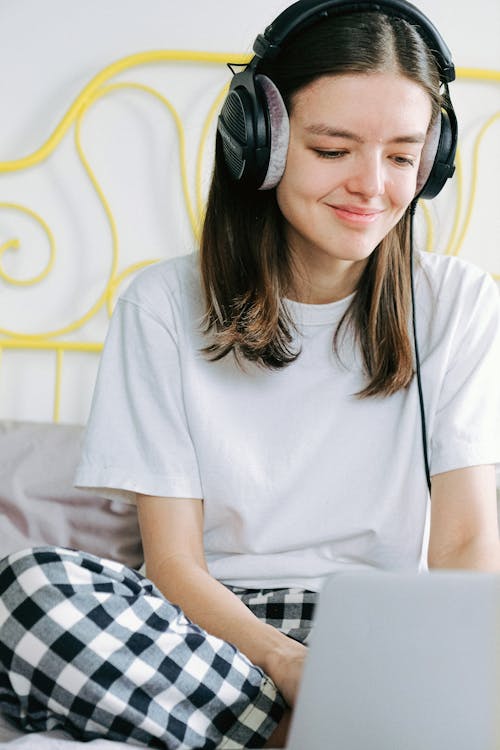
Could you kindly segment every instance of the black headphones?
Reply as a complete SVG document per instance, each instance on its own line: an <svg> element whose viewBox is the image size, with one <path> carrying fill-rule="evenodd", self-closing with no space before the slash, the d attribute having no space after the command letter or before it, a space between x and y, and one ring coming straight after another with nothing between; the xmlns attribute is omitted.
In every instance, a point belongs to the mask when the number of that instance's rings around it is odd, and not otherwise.
<svg viewBox="0 0 500 750"><path fill-rule="evenodd" d="M329 16L360 12L374 11L401 18L414 26L434 56L445 92L441 116L429 133L422 154L417 184L416 196L429 199L437 195L454 172L454 162L457 144L457 120L449 96L447 84L455 79L455 71L450 52L437 30L421 11L405 0L383 0L379 2L370 2L347 0L298 0L279 15L254 42L253 48L255 55L244 70L234 75L219 117L217 129L221 137L225 163L232 180L254 189L271 189L277 185L284 171L289 134L288 115L280 93L269 77L258 74L259 63L265 59L271 59L277 55L285 39L295 32Z"/></svg>

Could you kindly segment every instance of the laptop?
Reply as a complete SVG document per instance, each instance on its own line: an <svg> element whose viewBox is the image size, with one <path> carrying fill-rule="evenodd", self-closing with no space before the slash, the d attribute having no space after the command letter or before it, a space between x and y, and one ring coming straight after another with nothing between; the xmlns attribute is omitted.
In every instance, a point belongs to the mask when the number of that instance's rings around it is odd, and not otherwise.
<svg viewBox="0 0 500 750"><path fill-rule="evenodd" d="M450 571L425 573L356 573L338 574L328 579L321 594L303 677L287 743L288 750L499 750L500 741L500 575Z"/></svg>

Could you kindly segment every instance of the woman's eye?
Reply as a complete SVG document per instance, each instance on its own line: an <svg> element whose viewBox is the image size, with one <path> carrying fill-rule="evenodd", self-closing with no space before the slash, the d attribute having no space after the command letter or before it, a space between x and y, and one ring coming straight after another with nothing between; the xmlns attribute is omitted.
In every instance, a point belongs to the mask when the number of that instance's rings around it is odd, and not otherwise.
<svg viewBox="0 0 500 750"><path fill-rule="evenodd" d="M415 158L413 157L399 156L396 156L392 157L394 162L399 165L406 166L404 165L413 166L415 165Z"/></svg>
<svg viewBox="0 0 500 750"><path fill-rule="evenodd" d="M314 149L316 153L320 158L331 159L337 159L345 155L348 152L344 150L328 150Z"/></svg>

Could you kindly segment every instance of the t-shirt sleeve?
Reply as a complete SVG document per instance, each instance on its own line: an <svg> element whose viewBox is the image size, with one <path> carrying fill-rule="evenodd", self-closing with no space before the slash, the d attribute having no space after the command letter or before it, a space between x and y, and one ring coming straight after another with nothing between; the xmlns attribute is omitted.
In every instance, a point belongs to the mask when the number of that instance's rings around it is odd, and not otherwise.
<svg viewBox="0 0 500 750"><path fill-rule="evenodd" d="M431 473L435 474L463 467L500 462L500 300L497 286L489 276L484 276L481 282L472 289L466 304L456 303L460 310L453 322L454 334L450 341L450 351L441 384L431 437Z"/></svg>
<svg viewBox="0 0 500 750"><path fill-rule="evenodd" d="M113 314L102 355L80 461L75 478L76 486L98 489L106 496L133 502L137 493L171 497L202 497L197 460L188 427L184 408L181 369L175 321L171 311L163 310L161 319L134 301L120 298Z"/></svg>

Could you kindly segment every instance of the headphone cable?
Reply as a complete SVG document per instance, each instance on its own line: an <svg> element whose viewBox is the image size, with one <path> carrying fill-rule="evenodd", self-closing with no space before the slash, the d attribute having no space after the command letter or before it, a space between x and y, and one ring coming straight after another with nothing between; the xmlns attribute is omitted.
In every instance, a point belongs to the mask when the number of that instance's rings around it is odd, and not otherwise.
<svg viewBox="0 0 500 750"><path fill-rule="evenodd" d="M425 414L421 373L416 324L416 302L414 278L414 218L417 205L416 199L410 204L410 271L411 291L412 313L412 323L414 344L415 362L419 402L421 427L423 451L426 478L429 494L431 493L431 480L428 453L426 419Z"/></svg>

